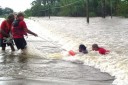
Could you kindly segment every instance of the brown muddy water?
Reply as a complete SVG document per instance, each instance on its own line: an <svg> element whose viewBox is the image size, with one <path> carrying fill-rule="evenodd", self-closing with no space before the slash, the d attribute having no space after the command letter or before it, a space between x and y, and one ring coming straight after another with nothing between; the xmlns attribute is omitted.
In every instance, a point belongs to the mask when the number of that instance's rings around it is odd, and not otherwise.
<svg viewBox="0 0 128 85"><path fill-rule="evenodd" d="M26 39L28 43L28 49L26 53L24 54L19 51L13 52L11 52L9 47L5 52L0 51L0 85L67 85L112 85L114 78L107 73L104 73L99 70L89 66L83 64L85 63L80 61L79 62L75 61L66 61L62 58L61 54L59 57L58 52L59 54L66 48L69 49L67 46L69 45L63 46L61 42L60 41L56 39L51 39L53 38L49 36L53 36L55 38L59 38L49 33L52 32L55 34L59 33L58 34L62 35L66 36L65 37L62 36L64 39L68 39L66 38L67 36L66 35L70 34L71 31L67 32L66 33L67 29L63 30L59 29L57 31L56 23L55 22L60 21L59 23L61 28L62 26L63 28L62 23L69 23L65 21L69 21L71 25L71 21L76 23L78 21L70 17L70 20L66 20L68 18L57 18L56 17L57 21L51 20L51 25L46 23L50 21L46 19L44 19L45 26L42 26L40 21L38 18L37 22L36 22L32 20L26 20L27 23L29 28L37 33L38 33L39 37L28 36L30 37ZM74 37L69 36L68 37L73 40L77 37L80 37L80 39L87 38L88 40L87 45L91 45L88 43L93 42L88 38L91 37L96 41L96 40L98 40L93 37L99 33L95 33L93 34L95 35L91 36L89 32L92 32L91 28L86 35L86 37L83 37L84 34L80 34L80 32L77 32L71 29L73 33L72 34ZM49 54L51 57L55 52L58 56L53 58L49 57L48 58ZM47 27L50 28L50 26L54 27L54 29L50 30L51 29L46 29ZM80 18L79 19L82 23L83 21L84 20ZM78 42L75 41L73 42L79 44ZM111 46L112 42L108 44ZM94 22L97 23L94 21L92 26L94 26ZM102 30L99 27L98 30ZM106 31L102 31L103 34ZM118 36L115 33L114 36ZM103 43L101 39L100 43ZM73 25L73 27L78 27ZM55 29L56 31L51 31ZM102 22L103 26L105 25ZM68 26L71 28L72 26ZM73 34L76 33L76 35ZM100 36L97 37L100 38ZM117 52L117 50L114 51ZM107 48L106 44L105 45ZM89 56L91 55L90 53Z"/></svg>

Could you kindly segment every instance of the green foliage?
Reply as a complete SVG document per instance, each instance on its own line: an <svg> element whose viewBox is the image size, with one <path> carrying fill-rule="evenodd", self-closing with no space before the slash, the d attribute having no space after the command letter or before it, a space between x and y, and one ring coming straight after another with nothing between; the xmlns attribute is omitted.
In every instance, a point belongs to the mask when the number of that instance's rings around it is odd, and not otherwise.
<svg viewBox="0 0 128 85"><path fill-rule="evenodd" d="M73 17L82 16L86 16L86 0L35 0L30 4L32 5L31 9L27 9L25 12L26 15L29 16L48 16L49 14L53 16L75 16ZM122 0L124 1L120 0L89 0L89 11L90 16L94 17L95 16L101 16L105 15L107 16L111 15L111 11L112 13L112 15L117 15L115 16L119 15L127 17L128 15L128 0Z"/></svg>
<svg viewBox="0 0 128 85"><path fill-rule="evenodd" d="M90 17L96 17L96 13L92 12L89 13Z"/></svg>
<svg viewBox="0 0 128 85"><path fill-rule="evenodd" d="M13 10L10 8L6 7L3 11L4 14L8 14L13 13Z"/></svg>
<svg viewBox="0 0 128 85"><path fill-rule="evenodd" d="M64 7L63 7L59 10L61 10L59 13L60 15L65 16L85 16L86 12L85 7L85 1L79 0L77 3L76 0L66 0L68 1L64 0L66 1L62 0L61 0L61 4L64 4L61 6L66 6ZM67 6L65 5L70 4ZM76 2L76 3L75 4L75 2ZM73 3L73 4L72 5L72 3Z"/></svg>
<svg viewBox="0 0 128 85"><path fill-rule="evenodd" d="M128 17L128 0L124 0L126 1L122 1L118 6L118 8L117 13L121 16ZM122 9L123 9L123 10L122 11Z"/></svg>
<svg viewBox="0 0 128 85"><path fill-rule="evenodd" d="M28 17L32 15L31 11L32 10L28 9L24 11L25 15L25 17Z"/></svg>
<svg viewBox="0 0 128 85"><path fill-rule="evenodd" d="M0 9L0 15L4 14L3 13L3 9L1 7Z"/></svg>
<svg viewBox="0 0 128 85"><path fill-rule="evenodd" d="M7 7L4 9L0 7L0 17L4 17L9 14L14 12L13 11L12 9Z"/></svg>

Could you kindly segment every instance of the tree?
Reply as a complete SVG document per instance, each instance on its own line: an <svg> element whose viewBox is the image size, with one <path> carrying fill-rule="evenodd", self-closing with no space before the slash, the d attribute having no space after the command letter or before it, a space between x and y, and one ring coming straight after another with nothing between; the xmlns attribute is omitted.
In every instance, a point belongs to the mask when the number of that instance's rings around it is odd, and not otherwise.
<svg viewBox="0 0 128 85"><path fill-rule="evenodd" d="M13 10L10 8L6 7L3 11L4 14L8 14L13 13Z"/></svg>
<svg viewBox="0 0 128 85"><path fill-rule="evenodd" d="M43 16L48 15L49 12L51 14L49 15L58 16L76 16L74 17L81 16L86 16L87 12L86 14L86 0L35 0L30 4L32 5L31 9L25 11L25 13L28 13L28 15L37 16ZM127 12L128 8L128 0L89 0L89 9L90 7L89 12L90 16L102 16L104 17L112 14L114 15L118 15L127 16L128 14Z"/></svg>
<svg viewBox="0 0 128 85"><path fill-rule="evenodd" d="M0 6L0 15L4 14L3 13L3 10Z"/></svg>
<svg viewBox="0 0 128 85"><path fill-rule="evenodd" d="M118 4L117 9L118 7L117 11L117 14L121 16L128 17L128 0L123 0L125 1L122 1Z"/></svg>
<svg viewBox="0 0 128 85"><path fill-rule="evenodd" d="M32 14L30 9L26 9L24 12L26 17L28 17L32 15Z"/></svg>

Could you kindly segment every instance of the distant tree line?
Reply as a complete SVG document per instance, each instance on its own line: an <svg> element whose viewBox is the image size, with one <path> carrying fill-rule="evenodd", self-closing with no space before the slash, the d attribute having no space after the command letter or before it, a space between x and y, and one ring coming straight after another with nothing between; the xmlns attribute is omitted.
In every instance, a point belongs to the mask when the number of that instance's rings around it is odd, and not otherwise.
<svg viewBox="0 0 128 85"><path fill-rule="evenodd" d="M0 17L2 17L14 12L11 8L5 7L7 8L2 8L0 5Z"/></svg>
<svg viewBox="0 0 128 85"><path fill-rule="evenodd" d="M50 14L52 16L75 16L73 17L82 16L86 16L87 12L86 14L86 0L35 0L31 3L32 7L31 8L26 10L25 13L28 16L48 16ZM92 16L110 16L108 15L121 16L128 17L128 0L89 0L89 15Z"/></svg>

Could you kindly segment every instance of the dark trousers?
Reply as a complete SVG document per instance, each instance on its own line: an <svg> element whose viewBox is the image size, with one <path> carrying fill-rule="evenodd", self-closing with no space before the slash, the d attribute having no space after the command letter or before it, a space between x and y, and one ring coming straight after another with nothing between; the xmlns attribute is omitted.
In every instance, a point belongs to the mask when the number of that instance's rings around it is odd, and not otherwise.
<svg viewBox="0 0 128 85"><path fill-rule="evenodd" d="M15 44L18 49L25 49L27 44L26 40L23 38L14 38L14 40Z"/></svg>

